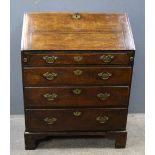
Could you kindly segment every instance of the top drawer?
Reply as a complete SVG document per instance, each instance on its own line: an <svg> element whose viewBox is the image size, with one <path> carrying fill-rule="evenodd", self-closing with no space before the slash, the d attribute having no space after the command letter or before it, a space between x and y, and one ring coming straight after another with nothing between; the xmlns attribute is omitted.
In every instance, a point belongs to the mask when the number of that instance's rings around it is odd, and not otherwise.
<svg viewBox="0 0 155 155"><path fill-rule="evenodd" d="M76 52L72 53L62 53L56 52L58 53L53 52L35 53L28 52L24 52L22 58L24 66L45 66L64 65L68 65L73 64L78 65L76 64L82 65L87 64L91 65L92 64L100 64L98 65L104 64L123 65L128 65L132 64L133 60L133 56L130 55L132 54L126 53L108 53L110 52L104 53L80 53Z"/></svg>

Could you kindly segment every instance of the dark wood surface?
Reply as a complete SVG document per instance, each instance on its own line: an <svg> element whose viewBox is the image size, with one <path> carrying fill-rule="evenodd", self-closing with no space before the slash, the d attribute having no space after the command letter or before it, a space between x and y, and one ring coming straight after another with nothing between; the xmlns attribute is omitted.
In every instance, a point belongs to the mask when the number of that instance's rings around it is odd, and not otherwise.
<svg viewBox="0 0 155 155"><path fill-rule="evenodd" d="M91 109L89 108L85 109L81 108L77 108L73 109L52 109L48 110L46 109L36 110L38 109L32 110L26 110L26 130L31 132L48 131L97 131L118 130L124 130L126 129L127 109L113 109L95 108ZM95 119L97 119L97 117L106 117L109 119L104 123L100 123L100 121ZM54 124L47 124L49 123L45 121L46 118L50 119L55 118L58 119L52 123ZM74 112L81 112L81 116L74 116Z"/></svg>
<svg viewBox="0 0 155 155"><path fill-rule="evenodd" d="M103 53L102 51L96 52L90 51L89 53L82 51L59 51L55 52L51 51L44 52L46 51L42 51L38 53L37 52L33 52L27 51L28 52L24 52L22 59L26 58L27 60L28 61L24 62L24 66L45 66L64 65L78 65L83 64L87 65L96 64L103 65L101 64L107 65L105 64L120 65L131 65L132 63L132 61L130 59L131 56L129 54L127 50L126 53L121 51L118 51L118 53L115 52L115 53L111 51L112 52L105 52ZM57 59L52 63L47 63L46 60L42 59L46 56L47 57L56 57ZM110 60L112 61L106 62L105 63L103 59L101 59L104 55L104 57L109 56L113 56L114 58ZM80 61L76 61L75 58L77 57L81 57L81 59Z"/></svg>
<svg viewBox="0 0 155 155"><path fill-rule="evenodd" d="M80 13L81 19L74 19L73 17L74 13L27 13L24 17L23 31L22 42L22 50L135 50L135 47L131 30L130 25L128 18L126 14L120 14L90 13Z"/></svg>
<svg viewBox="0 0 155 155"><path fill-rule="evenodd" d="M86 85L90 85L88 84L95 85L99 84L102 85L129 85L130 83L132 72L132 68L130 67L92 67L88 66L86 67L39 67L25 67L23 73L24 71L24 85L27 86L43 86L62 85L77 85L81 84ZM44 76L43 78L43 74L48 73L55 73L58 75L52 80L47 80ZM102 73L107 73L113 74L108 78L110 79L105 80L101 79L98 75L100 73L104 72ZM75 76L74 71L78 70L82 71L82 74L80 75L76 75Z"/></svg>
<svg viewBox="0 0 155 155"><path fill-rule="evenodd" d="M128 107L129 91L130 91L128 86L120 87L115 87L95 86L74 86L69 87L28 87L24 88L25 96L25 106L28 108L42 108L63 107L116 107L114 108L123 107ZM49 99L44 97L45 94L56 94L58 98L54 98L53 100L47 100ZM103 94L107 94L111 95L105 98L98 97L97 95L102 93ZM74 94L74 91L78 89L79 90L80 88L81 92L80 94Z"/></svg>

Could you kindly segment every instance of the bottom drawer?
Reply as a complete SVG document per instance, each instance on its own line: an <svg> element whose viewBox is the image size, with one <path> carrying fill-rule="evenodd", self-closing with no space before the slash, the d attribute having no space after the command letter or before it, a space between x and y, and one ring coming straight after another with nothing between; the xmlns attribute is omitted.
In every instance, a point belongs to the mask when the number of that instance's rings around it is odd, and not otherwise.
<svg viewBox="0 0 155 155"><path fill-rule="evenodd" d="M33 110L25 110L26 126L26 130L29 131L38 131L36 132L43 131L96 131L117 130L125 130L126 126L127 113L127 109L113 109L95 108L91 108L83 109L77 108L79 109L63 109L37 110L39 109Z"/></svg>

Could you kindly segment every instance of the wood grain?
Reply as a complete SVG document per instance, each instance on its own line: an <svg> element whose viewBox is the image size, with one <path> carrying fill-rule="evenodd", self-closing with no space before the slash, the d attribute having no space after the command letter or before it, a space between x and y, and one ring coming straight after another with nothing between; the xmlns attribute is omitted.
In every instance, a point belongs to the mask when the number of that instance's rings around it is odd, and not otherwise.
<svg viewBox="0 0 155 155"><path fill-rule="evenodd" d="M85 51L51 51L36 53L38 52L33 53L29 51L30 52L24 52L22 59L26 58L27 60L27 62L23 62L24 66L45 66L64 65L92 65L90 64L99 65L103 65L101 64L107 65L111 64L112 65L131 65L132 63L130 60L130 56L127 51L125 52L118 51L118 53L109 52L105 52L99 51L100 52L88 51L89 52ZM53 56L58 58L52 63L48 63L42 58L46 56L51 57ZM114 58L109 62L105 62L100 58L103 56L113 56ZM79 61L75 61L74 57L76 57L79 56L83 58Z"/></svg>
<svg viewBox="0 0 155 155"><path fill-rule="evenodd" d="M26 130L39 132L40 131L82 131L94 131L119 130L125 130L126 126L127 113L127 109L109 109L95 108L91 109L87 108L88 109L79 108L75 108L77 109L57 109L43 110L45 109L37 110L26 110ZM95 119L99 116L104 116L108 117L108 119L105 123L101 123ZM46 124L48 123L43 120L46 118L51 118L53 117L57 119L58 120L54 122L56 123L50 124ZM81 115L77 117L72 114L75 112L81 112Z"/></svg>
<svg viewBox="0 0 155 155"><path fill-rule="evenodd" d="M74 13L27 13L24 17L23 33L22 42L22 50L135 50L133 38L128 18L126 14L108 14L100 13L96 14L92 13L80 13L81 18L78 20L72 18Z"/></svg>
<svg viewBox="0 0 155 155"><path fill-rule="evenodd" d="M28 108L47 108L58 107L56 108L63 107L111 107L116 107L114 108L123 107L128 107L129 91L129 87L114 87L94 86L86 86L88 87L82 86L78 86L73 87L27 87L24 89L25 95L25 106ZM50 94L54 93L57 94L57 98L53 100L46 100L48 99L44 97L44 94ZM98 93L99 95L101 93L106 93L110 94L110 96L103 100L97 97ZM81 93L76 95L73 91L77 89L81 89Z"/></svg>
<svg viewBox="0 0 155 155"><path fill-rule="evenodd" d="M105 85L129 85L130 83L132 72L132 71L131 67L26 67L28 68L24 68L24 85L27 86L44 86L63 85L91 85L98 85L96 84ZM46 73L55 73L58 75L52 80L48 80L42 75ZM113 75L108 79L106 80L102 80L98 75L100 73L104 72L102 73L109 73ZM74 71L76 71L78 70L82 71L82 74L80 75L79 76L74 74Z"/></svg>

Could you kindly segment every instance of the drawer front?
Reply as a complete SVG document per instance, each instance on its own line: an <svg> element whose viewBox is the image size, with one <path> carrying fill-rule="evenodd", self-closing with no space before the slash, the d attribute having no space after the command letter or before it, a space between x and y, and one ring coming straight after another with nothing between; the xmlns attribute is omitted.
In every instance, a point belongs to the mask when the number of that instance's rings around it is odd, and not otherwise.
<svg viewBox="0 0 155 155"><path fill-rule="evenodd" d="M85 106L94 107L127 107L128 105L129 91L129 87L108 87L100 86L102 87L96 86L89 86L87 87L48 87L40 88L38 87L24 88L25 96L25 106L28 107L46 107L44 108L51 107L78 107L76 106L83 107L87 107Z"/></svg>
<svg viewBox="0 0 155 155"><path fill-rule="evenodd" d="M130 58L130 55L127 53L90 53L82 54L80 53L68 54L69 52L65 54L66 53L60 53L48 52L45 54L41 53L43 54L35 53L25 52L22 59L23 59L23 64L29 66L49 66L67 64L65 65L74 64L114 64L118 65L123 64L130 65L133 60L131 62Z"/></svg>
<svg viewBox="0 0 155 155"><path fill-rule="evenodd" d="M66 109L38 110L27 110L25 111L26 117L26 130L29 131L38 131L36 132L43 131L96 131L117 130L125 130L126 127L127 109L111 109L95 108L93 109Z"/></svg>
<svg viewBox="0 0 155 155"><path fill-rule="evenodd" d="M27 68L25 67L23 72L24 76L24 85L27 86L53 86L54 84L63 85L77 85L82 84L87 85L91 84L98 85L96 84L111 85L126 85L130 84L131 75L133 70L129 67L80 67L39 67L41 68L29 67Z"/></svg>

